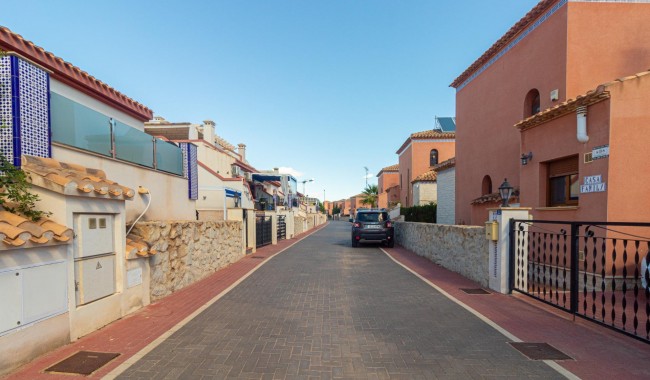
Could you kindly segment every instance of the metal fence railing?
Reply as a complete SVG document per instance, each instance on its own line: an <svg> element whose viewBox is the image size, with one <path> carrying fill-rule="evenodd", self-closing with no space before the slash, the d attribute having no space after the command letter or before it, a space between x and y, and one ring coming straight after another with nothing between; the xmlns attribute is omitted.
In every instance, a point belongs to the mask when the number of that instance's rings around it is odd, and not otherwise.
<svg viewBox="0 0 650 380"><path fill-rule="evenodd" d="M646 342L650 343L650 240L650 223L576 222L529 220L512 220L510 228L510 285L513 290L530 296L581 317L609 327Z"/></svg>

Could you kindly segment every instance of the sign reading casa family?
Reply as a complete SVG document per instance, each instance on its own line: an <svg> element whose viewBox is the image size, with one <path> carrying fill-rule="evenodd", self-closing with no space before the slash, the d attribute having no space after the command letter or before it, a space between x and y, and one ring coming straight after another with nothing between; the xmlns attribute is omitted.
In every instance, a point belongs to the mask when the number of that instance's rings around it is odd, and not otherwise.
<svg viewBox="0 0 650 380"><path fill-rule="evenodd" d="M606 191L606 183L602 183L602 175L594 175L592 176L588 176L584 177L584 184L580 186L580 193L602 192Z"/></svg>

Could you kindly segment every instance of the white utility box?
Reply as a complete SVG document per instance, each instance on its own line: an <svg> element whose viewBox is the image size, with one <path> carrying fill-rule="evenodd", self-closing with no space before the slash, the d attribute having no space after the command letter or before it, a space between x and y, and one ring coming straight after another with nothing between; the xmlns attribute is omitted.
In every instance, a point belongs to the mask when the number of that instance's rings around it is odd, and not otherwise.
<svg viewBox="0 0 650 380"><path fill-rule="evenodd" d="M82 259L75 262L75 279L76 301L77 305L82 305L110 295L115 292L115 254Z"/></svg>

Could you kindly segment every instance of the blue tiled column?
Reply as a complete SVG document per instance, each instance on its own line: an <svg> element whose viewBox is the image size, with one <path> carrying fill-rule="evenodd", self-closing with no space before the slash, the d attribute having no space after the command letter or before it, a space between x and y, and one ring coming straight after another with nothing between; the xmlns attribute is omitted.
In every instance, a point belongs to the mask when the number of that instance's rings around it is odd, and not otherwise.
<svg viewBox="0 0 650 380"><path fill-rule="evenodd" d="M189 199L196 200L198 199L198 175L197 152L197 148L194 144L188 143L179 143L183 153L183 161L184 177L188 179L188 195Z"/></svg>
<svg viewBox="0 0 650 380"><path fill-rule="evenodd" d="M0 114L3 128L0 132L0 149L5 157L16 166L20 166L20 155L25 154L43 157L51 157L51 141L49 109L49 74L43 70L14 56L0 58Z"/></svg>

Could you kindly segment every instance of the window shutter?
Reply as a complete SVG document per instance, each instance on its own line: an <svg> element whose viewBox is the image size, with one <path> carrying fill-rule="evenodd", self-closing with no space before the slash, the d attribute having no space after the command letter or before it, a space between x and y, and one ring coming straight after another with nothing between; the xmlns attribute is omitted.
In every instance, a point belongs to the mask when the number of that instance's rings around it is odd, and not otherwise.
<svg viewBox="0 0 650 380"><path fill-rule="evenodd" d="M549 165L549 177L554 177L578 173L579 161L578 156L573 156L551 162L547 165Z"/></svg>

